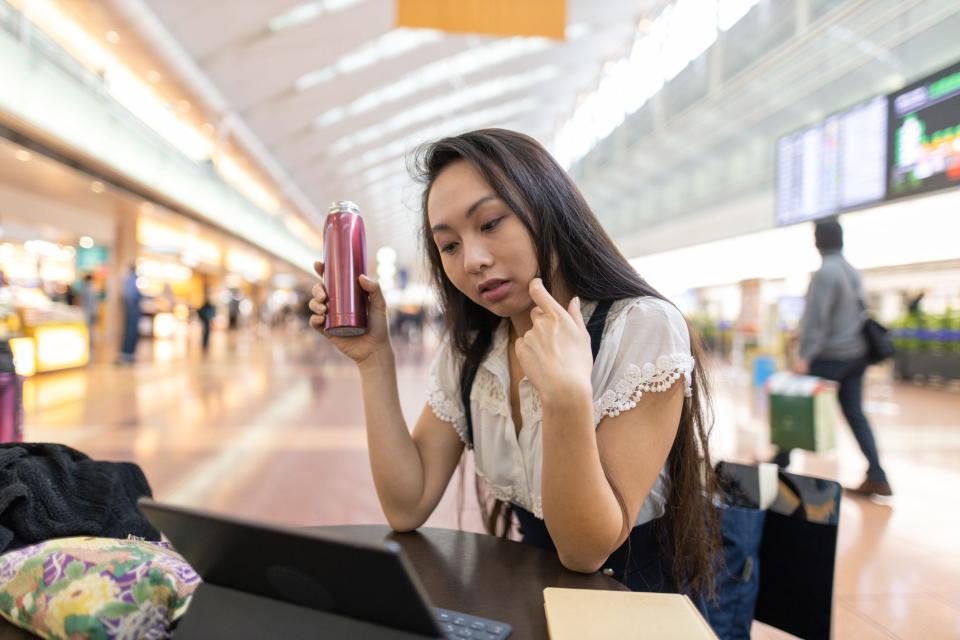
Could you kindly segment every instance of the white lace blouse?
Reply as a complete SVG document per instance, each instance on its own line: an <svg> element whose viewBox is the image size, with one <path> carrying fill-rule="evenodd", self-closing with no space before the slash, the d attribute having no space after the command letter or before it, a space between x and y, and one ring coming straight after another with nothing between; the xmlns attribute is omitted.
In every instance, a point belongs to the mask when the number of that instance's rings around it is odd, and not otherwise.
<svg viewBox="0 0 960 640"><path fill-rule="evenodd" d="M649 296L615 302L609 312L600 348L592 372L594 425L598 427L604 416L616 416L635 407L644 393L665 391L682 378L687 398L691 395L692 372L694 365L687 326L681 313L668 303ZM541 406L537 391L525 376L519 383L522 428L517 435L512 418L509 397L508 320L504 320L496 331L490 351L478 371L470 396L476 472L487 481L496 498L516 504L542 519L541 486L542 455ZM432 366L428 401L436 416L451 425L466 443L466 422L459 389L461 358L444 339ZM662 515L664 509L666 469L663 469L641 509L636 524L642 524ZM582 311L586 322L596 306L595 302L584 301Z"/></svg>

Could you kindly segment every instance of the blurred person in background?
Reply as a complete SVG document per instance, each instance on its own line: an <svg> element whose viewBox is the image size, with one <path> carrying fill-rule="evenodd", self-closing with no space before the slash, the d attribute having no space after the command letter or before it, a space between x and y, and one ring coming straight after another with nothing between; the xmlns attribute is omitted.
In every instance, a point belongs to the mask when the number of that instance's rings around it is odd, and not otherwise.
<svg viewBox="0 0 960 640"><path fill-rule="evenodd" d="M918 317L922 315L921 303L925 296L925 291L921 291L915 295L911 296L910 300L907 305L908 312L909 316Z"/></svg>
<svg viewBox="0 0 960 640"><path fill-rule="evenodd" d="M118 360L118 364L130 364L134 363L137 343L139 339L139 323L141 315L141 306L142 294L137 284L136 264L130 264L128 274L124 280L122 290L122 297L124 316L123 338L120 356Z"/></svg>
<svg viewBox="0 0 960 640"><path fill-rule="evenodd" d="M154 298L154 301L160 310L167 312L172 312L176 304L176 299L171 286L169 282L165 283L161 294L158 298Z"/></svg>
<svg viewBox="0 0 960 640"><path fill-rule="evenodd" d="M228 302L228 328L231 330L235 330L239 327L239 323L241 306L241 301L243 294L238 290L231 290L231 296Z"/></svg>
<svg viewBox="0 0 960 640"><path fill-rule="evenodd" d="M311 325L311 319L313 315L311 304L312 299L311 295L304 295L302 302L297 307L298 316L305 324L308 329Z"/></svg>
<svg viewBox="0 0 960 640"><path fill-rule="evenodd" d="M602 569L634 590L688 593L696 599L712 592L719 540L715 511L710 508L714 483L708 448L707 389L697 342L681 312L640 277L616 247L569 176L540 144L525 134L489 128L441 140L423 149L418 174L424 185L421 235L446 322L445 336L432 368L428 399L411 434L405 421L398 396L396 360L388 329L387 306L379 284L364 275L358 281L369 297L369 331L359 337L326 336L335 347L355 362L361 374L369 453L377 494L388 522L397 531L417 530L434 511L467 447L473 450L487 532L507 537L516 517L523 542L555 551L565 567L587 574ZM312 326L323 331L328 306L323 282L314 287Z"/></svg>
<svg viewBox="0 0 960 640"><path fill-rule="evenodd" d="M865 316L865 299L860 274L843 256L843 230L837 220L829 219L815 223L815 244L822 257L822 266L813 276L806 296L804 312L800 323L799 356L793 367L795 373L829 379L839 383L838 396L842 411L868 463L866 478L858 487L847 489L854 494L892 496L892 490L880 462L878 450L871 426L863 410L863 383L867 362L867 344L862 332ZM789 464L790 450L778 452L775 462L783 468Z"/></svg>
<svg viewBox="0 0 960 640"><path fill-rule="evenodd" d="M209 341L211 326L216 310L213 304L211 303L208 289L204 288L204 297L202 305L196 310L201 323L202 333L201 343L203 354L207 353L209 345Z"/></svg>
<svg viewBox="0 0 960 640"><path fill-rule="evenodd" d="M90 347L91 352L94 346L94 334L98 316L98 312L101 299L100 293L95 284L94 279L92 274L89 273L84 276L80 290L80 301L84 314L88 330Z"/></svg>

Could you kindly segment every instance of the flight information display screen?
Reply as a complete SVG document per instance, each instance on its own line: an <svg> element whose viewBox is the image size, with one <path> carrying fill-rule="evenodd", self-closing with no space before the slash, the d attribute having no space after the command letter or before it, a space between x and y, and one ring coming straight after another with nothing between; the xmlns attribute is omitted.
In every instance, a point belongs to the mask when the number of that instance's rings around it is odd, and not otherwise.
<svg viewBox="0 0 960 640"><path fill-rule="evenodd" d="M887 198L897 198L960 185L960 62L909 86L891 96L889 109L890 133L888 138L889 164Z"/></svg>
<svg viewBox="0 0 960 640"><path fill-rule="evenodd" d="M814 125L779 138L777 149L777 222L782 225L817 219L835 214L841 211L881 201L886 194L886 167L888 102L886 96L878 96Z"/></svg>
<svg viewBox="0 0 960 640"><path fill-rule="evenodd" d="M888 113L888 99L884 96L879 96L847 111L841 116L841 190L839 198L839 209L847 209L877 202L884 198L886 190L886 172Z"/></svg>

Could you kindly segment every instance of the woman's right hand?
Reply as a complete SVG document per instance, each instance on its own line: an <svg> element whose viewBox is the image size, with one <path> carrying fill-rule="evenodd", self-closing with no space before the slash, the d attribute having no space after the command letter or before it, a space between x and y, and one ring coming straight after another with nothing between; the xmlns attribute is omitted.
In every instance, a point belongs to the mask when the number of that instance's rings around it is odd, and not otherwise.
<svg viewBox="0 0 960 640"><path fill-rule="evenodd" d="M324 265L323 261L316 261L314 267L321 280L313 288L313 296L309 303L309 307L313 313L309 320L310 326L324 335L342 353L359 365L365 364L372 356L393 355L389 337L386 302L379 284L363 274L359 278L359 285L367 293L368 301L367 307L368 325L367 332L359 336L344 337L330 335L325 329L327 309L327 293L323 283Z"/></svg>

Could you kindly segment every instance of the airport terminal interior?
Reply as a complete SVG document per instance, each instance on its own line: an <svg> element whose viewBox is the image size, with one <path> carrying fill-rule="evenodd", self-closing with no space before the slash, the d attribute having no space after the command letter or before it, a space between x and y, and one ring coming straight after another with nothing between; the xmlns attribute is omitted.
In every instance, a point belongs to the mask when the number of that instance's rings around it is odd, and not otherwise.
<svg viewBox="0 0 960 640"><path fill-rule="evenodd" d="M134 463L149 487L109 505L110 518L137 517L136 496L210 515L294 530L388 532L387 485L420 484L421 466L385 481L386 429L368 423L369 408L394 391L345 348L372 340L378 318L394 358L397 404L383 399L379 419L394 426L427 423L448 451L464 437L462 397L437 401L439 373L450 358L456 313L494 314L518 297L546 313L524 334L505 311L501 333L517 341L499 397L508 446L527 481L521 489L492 482L488 414L473 413L469 448L417 534L394 534L423 580L426 601L488 621L484 631L438 617L442 637L499 638L491 624L512 628L511 638L658 637L897 639L960 639L960 510L954 485L960 473L960 2L948 0L0 0L0 545L0 638L185 638L202 614L215 629L220 618L179 582L148 632L144 604L161 598L109 581L131 569L73 551L37 565L51 541L82 536L127 543L127 534L88 522L71 530L40 497L25 469L64 445L96 461ZM539 304L505 271L521 259L499 250L510 228L538 241L544 215L581 208L569 199L549 209L554 174L507 159L498 172L469 169L512 219L474 228L429 203L452 197L443 171L426 185L416 172L426 144L478 130L519 132L551 156L580 192L633 279L650 284L690 328L675 376L656 356L634 364L635 385L616 388L622 412L605 413L595 374L591 455L603 482L603 424L644 426L659 374L711 388L708 446L711 463L742 474L753 505L736 505L755 525L746 561L730 553L740 543L723 518L716 533L719 601L687 595L701 635L687 635L684 620L640 614L644 592L601 562L585 571L564 553L532 548L522 518L498 541L488 531L475 484L545 524L554 541L568 541L557 493L546 487L558 446L545 421L531 488L526 393L536 393L536 414L557 416L537 374L514 380L526 347L551 318L577 334L577 357L560 357L560 371L589 356L590 337L567 294L559 306ZM580 587L638 597L616 634L599 621L586 636L571 635L543 589ZM456 530L447 563L466 557L492 573L471 583L476 566L444 566L452 591L444 591L407 544ZM102 498L55 463L44 486L73 517ZM658 487L679 483L669 440L655 469L637 502L636 532ZM189 554L187 536L164 530L180 560L211 594L221 575ZM702 503L726 516L735 511L722 482ZM537 571L513 571L503 556L533 553ZM405 432L392 435L416 461L441 451L413 448ZM579 252L570 268L597 275L600 261ZM470 555L486 543L511 546L500 556ZM363 271L380 286L369 298L356 279ZM637 342L656 340L658 328L639 323ZM375 637L315 631L277 637ZM337 322L364 336L331 337ZM623 328L615 301L605 326ZM621 494L604 484L617 519ZM387 581L360 568L353 581ZM501 280L476 288L486 268ZM735 608L742 629L722 626Z"/></svg>

